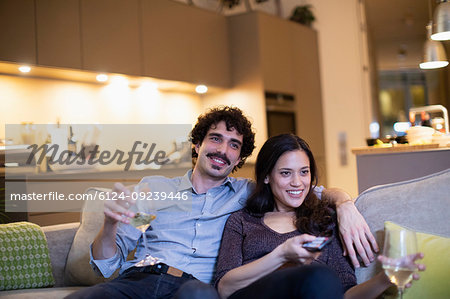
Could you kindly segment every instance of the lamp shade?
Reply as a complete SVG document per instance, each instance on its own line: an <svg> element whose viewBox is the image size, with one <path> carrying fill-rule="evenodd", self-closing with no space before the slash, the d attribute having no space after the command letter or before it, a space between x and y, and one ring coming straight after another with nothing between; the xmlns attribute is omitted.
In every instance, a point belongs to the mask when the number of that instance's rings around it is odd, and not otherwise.
<svg viewBox="0 0 450 299"><path fill-rule="evenodd" d="M428 38L424 46L424 58L423 62L419 65L421 69L432 69L444 67L448 65L449 63L447 60L446 54L443 46L441 42L432 40Z"/></svg>
<svg viewBox="0 0 450 299"><path fill-rule="evenodd" d="M430 39L437 40L450 40L450 2L441 2L437 7L434 14L434 18L433 31Z"/></svg>
<svg viewBox="0 0 450 299"><path fill-rule="evenodd" d="M431 39L432 21L426 26L427 32L427 39L424 46L424 58L423 62L418 65L422 69L432 69L441 68L446 66L450 63L447 60L445 49L440 41L436 41Z"/></svg>

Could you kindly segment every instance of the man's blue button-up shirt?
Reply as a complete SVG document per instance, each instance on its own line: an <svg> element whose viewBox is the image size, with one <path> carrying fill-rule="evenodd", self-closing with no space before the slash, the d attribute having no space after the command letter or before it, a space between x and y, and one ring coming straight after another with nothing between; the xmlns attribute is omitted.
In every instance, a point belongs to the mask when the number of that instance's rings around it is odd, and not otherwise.
<svg viewBox="0 0 450 299"><path fill-rule="evenodd" d="M141 183L147 183L152 191L161 190L165 192L177 194L188 192L190 198L186 201L166 201L162 204L156 204L157 217L151 224L151 228L146 231L147 245L151 255L162 259L162 262L179 269L194 276L203 282L210 283L214 275L216 259L218 254L223 230L226 220L230 214L244 207L245 202L253 190L254 184L247 179L238 179L229 177L219 186L209 189L206 193L196 194L190 179L192 173L190 169L183 177L169 178L158 176L146 177L142 179ZM111 276L116 269L120 267L120 273L144 258L146 254L141 232L130 225L120 223L116 238L117 250L115 256L102 260L93 260L91 251L91 265L105 277ZM144 200L137 203L139 210L145 212L149 206L157 202ZM136 248L137 243L137 250L133 260L126 261L129 252ZM316 188L316 192L320 196L323 188Z"/></svg>

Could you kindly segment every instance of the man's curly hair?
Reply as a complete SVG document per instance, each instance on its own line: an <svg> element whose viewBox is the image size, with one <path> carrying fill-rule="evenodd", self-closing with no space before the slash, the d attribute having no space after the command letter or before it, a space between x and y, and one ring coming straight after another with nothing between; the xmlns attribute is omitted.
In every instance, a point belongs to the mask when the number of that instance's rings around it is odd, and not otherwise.
<svg viewBox="0 0 450 299"><path fill-rule="evenodd" d="M241 161L233 168L233 172L242 167L246 160L252 153L255 147L255 133L253 132L251 122L245 117L240 109L236 107L224 106L221 106L212 108L205 113L199 116L196 124L192 130L189 137L193 145L192 150L192 154L193 166L197 162L198 155L195 150L195 145L202 143L208 131L212 126L217 124L221 121L224 121L228 130L234 129L243 136L243 141L240 154Z"/></svg>

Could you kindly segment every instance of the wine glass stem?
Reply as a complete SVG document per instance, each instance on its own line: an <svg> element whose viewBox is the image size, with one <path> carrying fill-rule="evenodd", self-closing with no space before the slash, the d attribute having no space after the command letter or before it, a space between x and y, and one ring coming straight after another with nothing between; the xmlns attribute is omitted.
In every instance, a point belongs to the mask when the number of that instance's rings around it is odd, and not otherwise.
<svg viewBox="0 0 450 299"><path fill-rule="evenodd" d="M398 292L400 299L403 299L403 290L399 288L398 291Z"/></svg>

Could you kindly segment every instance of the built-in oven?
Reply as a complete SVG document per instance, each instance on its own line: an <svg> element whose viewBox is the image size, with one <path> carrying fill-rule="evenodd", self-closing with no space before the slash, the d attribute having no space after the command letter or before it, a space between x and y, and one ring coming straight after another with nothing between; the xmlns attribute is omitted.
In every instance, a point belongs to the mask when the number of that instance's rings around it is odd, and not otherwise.
<svg viewBox="0 0 450 299"><path fill-rule="evenodd" d="M266 91L265 94L266 107L267 121L268 135L269 137L284 133L289 133L296 134L296 125L295 102L295 98L292 94L287 94L271 92Z"/></svg>

